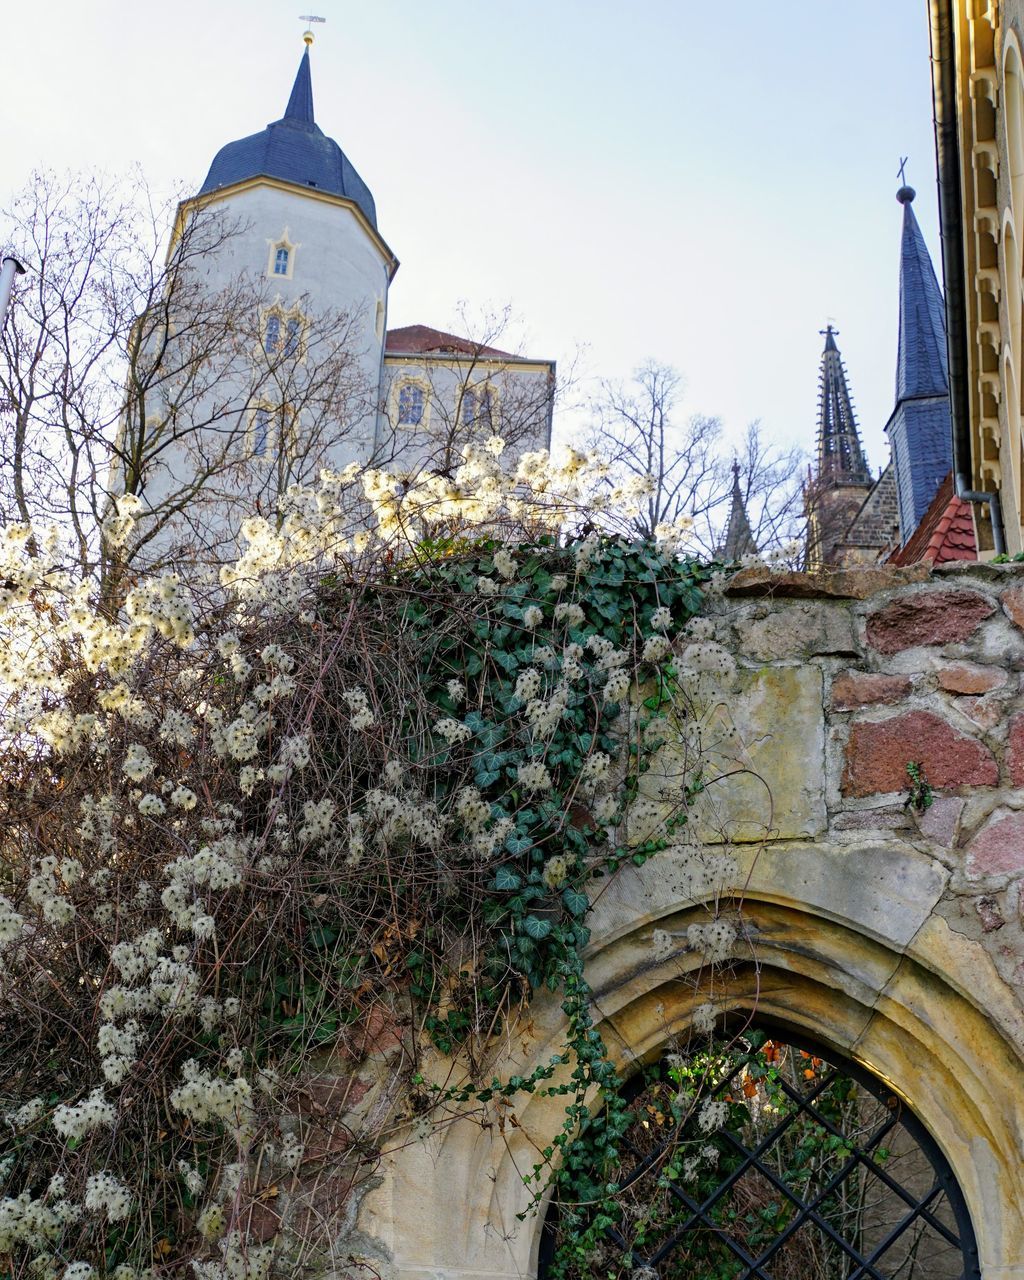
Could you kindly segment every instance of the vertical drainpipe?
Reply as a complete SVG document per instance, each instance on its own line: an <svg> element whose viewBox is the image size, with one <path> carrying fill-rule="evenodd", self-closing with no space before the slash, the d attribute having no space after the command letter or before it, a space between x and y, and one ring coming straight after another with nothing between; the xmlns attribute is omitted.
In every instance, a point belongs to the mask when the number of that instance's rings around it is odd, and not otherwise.
<svg viewBox="0 0 1024 1280"><path fill-rule="evenodd" d="M376 457L381 441L384 411L383 406L384 378L389 298L389 286L398 265L396 260L384 265L383 314L383 324L380 342L380 356L378 368L377 401L374 417L374 435L372 456Z"/></svg>
<svg viewBox="0 0 1024 1280"><path fill-rule="evenodd" d="M6 319L12 293L14 279L16 275L25 274L25 268L15 257L7 255L3 257L0 267L0 329L2 329Z"/></svg>
<svg viewBox="0 0 1024 1280"><path fill-rule="evenodd" d="M1005 539L998 491L987 492L971 490L970 397L968 383L968 340L966 330L966 289L959 136L956 109L956 68L954 44L954 0L930 0L929 8L937 171L948 356L950 409L953 437L954 492L965 502L988 504L995 553L1005 554Z"/></svg>

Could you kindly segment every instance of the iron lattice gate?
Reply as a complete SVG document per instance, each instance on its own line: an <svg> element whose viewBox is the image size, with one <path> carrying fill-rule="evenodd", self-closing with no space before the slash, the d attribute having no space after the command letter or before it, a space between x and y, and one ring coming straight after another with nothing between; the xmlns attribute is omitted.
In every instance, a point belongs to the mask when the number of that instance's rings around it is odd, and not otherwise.
<svg viewBox="0 0 1024 1280"><path fill-rule="evenodd" d="M826 1059L824 1050L748 1030L730 1040L716 1039L698 1053L670 1055L631 1080L622 1094L628 1105L628 1127L619 1142L620 1165L600 1172L599 1180L618 1183L614 1212L605 1205L596 1241L585 1250L579 1244L595 1224L593 1204L573 1203L563 1195L548 1211L541 1243L540 1280L630 1276L630 1280L977 1280L980 1276L974 1235L963 1197L946 1159L916 1117L876 1078L851 1063Z"/></svg>

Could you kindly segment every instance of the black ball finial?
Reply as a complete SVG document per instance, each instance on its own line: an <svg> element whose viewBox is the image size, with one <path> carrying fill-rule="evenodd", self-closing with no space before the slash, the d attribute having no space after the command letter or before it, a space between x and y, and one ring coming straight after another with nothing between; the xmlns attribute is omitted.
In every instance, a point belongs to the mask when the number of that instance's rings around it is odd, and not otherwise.
<svg viewBox="0 0 1024 1280"><path fill-rule="evenodd" d="M898 191L896 195L897 200L902 204L908 204L914 200L916 193L914 189L908 185L904 185Z"/></svg>

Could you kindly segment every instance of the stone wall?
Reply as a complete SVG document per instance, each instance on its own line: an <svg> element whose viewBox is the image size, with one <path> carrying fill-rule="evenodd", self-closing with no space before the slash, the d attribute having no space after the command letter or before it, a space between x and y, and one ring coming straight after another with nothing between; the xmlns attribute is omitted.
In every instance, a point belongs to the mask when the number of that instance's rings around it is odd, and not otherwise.
<svg viewBox="0 0 1024 1280"><path fill-rule="evenodd" d="M718 682L699 676L683 737L666 745L643 784L650 804L670 804L689 751L698 753L706 784L692 816L704 856L725 852L730 884L695 892L689 854L679 848L619 872L596 899L587 967L598 1025L625 1072L685 1030L697 1005L711 1000L720 1014L739 1009L830 1047L866 1066L904 1097L941 1146L962 1186L973 1219L985 1279L1024 1277L1024 1010L1024 902L1024 573L1016 567L974 566L939 571L866 569L816 577L745 570L711 608L716 638L735 657L736 667ZM351 1115L386 1106L398 1042L377 1027L349 1103L335 1107L330 1071L345 1081L341 1063L325 1069L324 1095L304 1118L308 1162L279 1208L336 1215L329 1267L350 1275L354 1258L382 1275L411 1278L529 1276L535 1273L540 1221L521 1178L560 1127L564 1099L532 1096L506 1110L475 1107L472 1116L441 1124L428 1136L401 1129L360 1194L315 1202L316 1148ZM558 997L538 996L495 1056L494 1074L526 1073L561 1049L565 1023ZM687 927L717 911L731 911L738 922L731 963L713 968L686 944ZM932 792L930 805L913 803L907 764L917 765ZM451 1081L452 1064L421 1064L429 1078ZM674 939L672 955L652 946L654 928Z"/></svg>

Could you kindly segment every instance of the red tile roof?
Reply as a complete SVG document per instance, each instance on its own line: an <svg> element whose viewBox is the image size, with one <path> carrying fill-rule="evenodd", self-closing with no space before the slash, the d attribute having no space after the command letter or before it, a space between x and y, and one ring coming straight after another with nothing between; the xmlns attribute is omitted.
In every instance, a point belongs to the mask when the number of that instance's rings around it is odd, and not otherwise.
<svg viewBox="0 0 1024 1280"><path fill-rule="evenodd" d="M953 477L951 472L943 482L917 528L905 545L889 558L889 564L904 565L926 562L940 564L952 561L974 561L978 558L971 505L954 495Z"/></svg>
<svg viewBox="0 0 1024 1280"><path fill-rule="evenodd" d="M447 354L516 359L513 354L423 325L411 325L387 331L385 343L385 352L391 354Z"/></svg>

